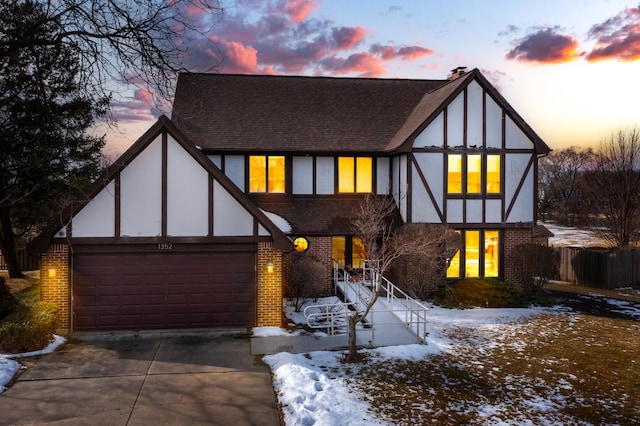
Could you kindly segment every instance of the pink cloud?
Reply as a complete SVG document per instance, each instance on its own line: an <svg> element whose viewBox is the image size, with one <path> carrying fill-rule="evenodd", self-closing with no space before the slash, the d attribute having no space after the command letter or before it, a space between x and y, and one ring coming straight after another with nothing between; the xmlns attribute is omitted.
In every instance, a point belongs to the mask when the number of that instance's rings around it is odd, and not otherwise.
<svg viewBox="0 0 640 426"><path fill-rule="evenodd" d="M384 66L384 60L367 52L361 52L352 54L346 58L336 57L327 58L322 61L322 68L332 74L355 74L360 77L380 77L386 73Z"/></svg>
<svg viewBox="0 0 640 426"><path fill-rule="evenodd" d="M227 73L257 73L258 69L257 52L255 48L245 46L242 44L237 42L221 40L219 43L224 56L222 65Z"/></svg>
<svg viewBox="0 0 640 426"><path fill-rule="evenodd" d="M151 105L153 104L154 98L153 92L145 88L139 88L141 89L137 89L134 93L134 99L143 102L144 104Z"/></svg>
<svg viewBox="0 0 640 426"><path fill-rule="evenodd" d="M132 123L150 121L171 109L170 106L159 103L154 97L154 93L145 88L139 88L134 91L133 96L125 96L112 101L110 105L111 109L109 118L121 123Z"/></svg>
<svg viewBox="0 0 640 426"><path fill-rule="evenodd" d="M308 16L317 6L317 2L310 0L287 0L284 5L284 9L289 16L291 17L293 22L299 23L305 20Z"/></svg>
<svg viewBox="0 0 640 426"><path fill-rule="evenodd" d="M367 43L370 31L362 26L337 25L330 19L312 15L317 6L317 0L239 0L232 12L225 15L211 38L216 44L215 49L203 42L195 43L191 48L191 55L187 60L189 69L201 69L216 65L221 72L332 75L351 74L384 76L386 64L395 60L414 61L434 53L431 49L420 46L380 46Z"/></svg>
<svg viewBox="0 0 640 426"><path fill-rule="evenodd" d="M373 44L370 49L370 52L386 60L400 59L405 60L415 60L433 54L433 50L419 46L407 46L398 48L394 46L389 45Z"/></svg>
<svg viewBox="0 0 640 426"><path fill-rule="evenodd" d="M361 27L339 27L332 30L333 39L338 49L347 50L355 47L359 44L365 39L366 35L366 30Z"/></svg>
<svg viewBox="0 0 640 426"><path fill-rule="evenodd" d="M531 62L545 64L561 63L573 61L580 56L577 52L578 46L578 41L574 38L570 36L557 33L554 29L548 28L540 29L518 41L517 45L506 55L507 59L515 60L523 62Z"/></svg>
<svg viewBox="0 0 640 426"><path fill-rule="evenodd" d="M628 8L621 12L617 15L599 24L593 26L589 32L589 37L596 40L595 46L586 56L587 60L594 61L613 59L624 61L632 61L640 59L640 5L635 8Z"/></svg>

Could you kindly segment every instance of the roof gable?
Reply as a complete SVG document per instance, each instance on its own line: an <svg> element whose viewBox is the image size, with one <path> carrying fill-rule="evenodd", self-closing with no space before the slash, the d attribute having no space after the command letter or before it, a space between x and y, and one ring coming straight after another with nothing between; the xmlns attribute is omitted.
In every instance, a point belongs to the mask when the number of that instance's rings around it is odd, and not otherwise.
<svg viewBox="0 0 640 426"><path fill-rule="evenodd" d="M546 144L533 130L486 78L482 74L477 68L425 95L386 147L386 152L410 150L414 138L421 132L467 87L474 81L480 85L498 105L504 109L506 113L524 134L528 138L533 142L536 153L544 155L551 151Z"/></svg>
<svg viewBox="0 0 640 426"><path fill-rule="evenodd" d="M179 131L167 117L163 116L112 165L102 175L86 192L84 201L70 205L55 223L38 237L30 247L33 252L43 252L54 234L72 220L74 237L160 236L159 231L165 227L167 236L208 236L208 226L209 208L213 209L212 236L234 236L234 229L241 229L239 235L255 235L252 217L257 221L258 233L262 236L270 235L280 249L290 249L293 245L286 235L219 170L200 150ZM135 212L138 217L137 222L126 218L131 215L131 208L125 215L125 210L120 209L121 227L119 235L115 235L113 224L116 206L126 202L136 204L136 210L147 209L142 212ZM198 204L201 218L184 217L194 209L192 205L188 205L189 197L195 201L199 196L205 199ZM161 181L166 179L166 208L162 207ZM207 195L212 189L215 196L212 207L208 206ZM186 224L181 225L175 220L171 220L172 211L174 218L180 216ZM229 225L241 221L240 218L244 220L243 229ZM100 218L111 222L103 227L99 223ZM120 194L116 197L116 185L120 186ZM157 221L165 221L161 227ZM186 173L183 180L177 179ZM221 224L224 219L230 224ZM201 167L193 167L194 162ZM193 188L195 181L198 189Z"/></svg>

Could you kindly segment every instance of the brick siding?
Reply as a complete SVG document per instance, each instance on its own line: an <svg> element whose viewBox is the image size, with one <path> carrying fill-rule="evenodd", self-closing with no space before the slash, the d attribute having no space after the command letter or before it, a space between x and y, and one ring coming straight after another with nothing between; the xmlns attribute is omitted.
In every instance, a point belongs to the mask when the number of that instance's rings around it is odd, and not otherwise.
<svg viewBox="0 0 640 426"><path fill-rule="evenodd" d="M51 244L47 252L42 254L40 271L41 277L41 300L47 302L52 302L58 304L60 316L59 332L67 334L70 329L70 283L69 256L68 246L64 244Z"/></svg>
<svg viewBox="0 0 640 426"><path fill-rule="evenodd" d="M520 265L515 263L510 255L516 246L523 244L528 244L533 242L533 228L527 228L525 229L506 229L504 232L504 279L513 283L519 286L521 286L520 280L518 278L518 269Z"/></svg>
<svg viewBox="0 0 640 426"><path fill-rule="evenodd" d="M262 242L258 244L257 261L257 326L275 326L280 327L283 323L283 292L282 279L283 273L282 256L282 252L276 248L269 242ZM273 272L269 273L267 269L268 262L273 262Z"/></svg>

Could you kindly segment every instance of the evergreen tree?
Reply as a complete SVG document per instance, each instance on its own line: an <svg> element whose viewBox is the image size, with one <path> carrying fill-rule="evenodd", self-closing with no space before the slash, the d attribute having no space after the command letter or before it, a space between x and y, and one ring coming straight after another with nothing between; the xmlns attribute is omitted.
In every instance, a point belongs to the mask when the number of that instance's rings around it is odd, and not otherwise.
<svg viewBox="0 0 640 426"><path fill-rule="evenodd" d="M104 139L86 134L96 119L107 112L108 99L88 96L78 78L82 65L80 52L68 43L41 43L40 40L51 40L58 23L49 18L43 5L35 1L11 1L0 4L0 116L0 249L7 263L10 277L18 277L22 275L17 262L16 250L20 237L36 231L38 226L48 221L52 213L68 202L89 182L97 178Z"/></svg>

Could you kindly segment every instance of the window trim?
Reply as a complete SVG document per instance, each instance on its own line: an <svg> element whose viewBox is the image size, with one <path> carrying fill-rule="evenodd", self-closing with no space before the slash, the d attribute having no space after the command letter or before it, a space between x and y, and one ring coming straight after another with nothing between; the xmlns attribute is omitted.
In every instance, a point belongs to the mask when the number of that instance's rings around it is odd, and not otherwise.
<svg viewBox="0 0 640 426"><path fill-rule="evenodd" d="M374 193L374 189L376 184L375 179L375 174L376 166L375 157L369 156L349 156L337 155L335 160L336 178L336 194L359 194ZM341 177L342 176L340 164L342 160L351 160L351 165L353 169L353 175L348 182L352 186L351 190L342 190ZM359 171L363 170L363 164L359 168L358 164L362 160L367 160L370 166L370 170L368 178L368 187L363 190L359 190L359 183L362 177Z"/></svg>
<svg viewBox="0 0 640 426"><path fill-rule="evenodd" d="M477 152L452 152L446 154L446 158L445 162L446 166L445 178L446 188L446 195L451 198L463 197L478 198L476 197L497 198L503 195L504 188L503 180L504 156L500 153ZM470 173L469 168L470 162L468 158L472 156L480 156L480 180L479 184L480 188L479 192L471 192L469 187L470 181L469 177ZM499 180L498 191L489 190L489 186L490 182L488 166L490 157L498 159L498 167L497 176ZM452 161L456 157L460 157L460 190L451 190L451 180L452 174L451 169ZM457 183L454 189L458 188Z"/></svg>
<svg viewBox="0 0 640 426"><path fill-rule="evenodd" d="M481 229L475 228L457 229L456 232L460 233L462 237L463 245L454 257L455 261L452 262L445 272L446 279L452 280L468 278L500 278L504 260L503 258L502 247L504 236L503 230L494 228ZM478 276L468 276L467 273L468 262L467 257L467 234L470 232L478 232L478 255L477 262ZM487 248L487 232L496 233L497 237L496 247L497 251L497 265L495 268L495 275L487 276L487 258L486 254ZM457 275L451 271L451 267L457 263L458 267Z"/></svg>
<svg viewBox="0 0 640 426"><path fill-rule="evenodd" d="M288 185L287 180L288 173L287 172L287 157L284 155L258 154L249 154L247 157L247 193L254 194L286 194ZM269 191L270 184L269 171L270 168L269 163L270 158L277 158L282 158L283 176L283 183L284 187L282 191ZM251 163L252 157L264 157L264 175L265 191L253 191L251 187L252 177L252 168Z"/></svg>

